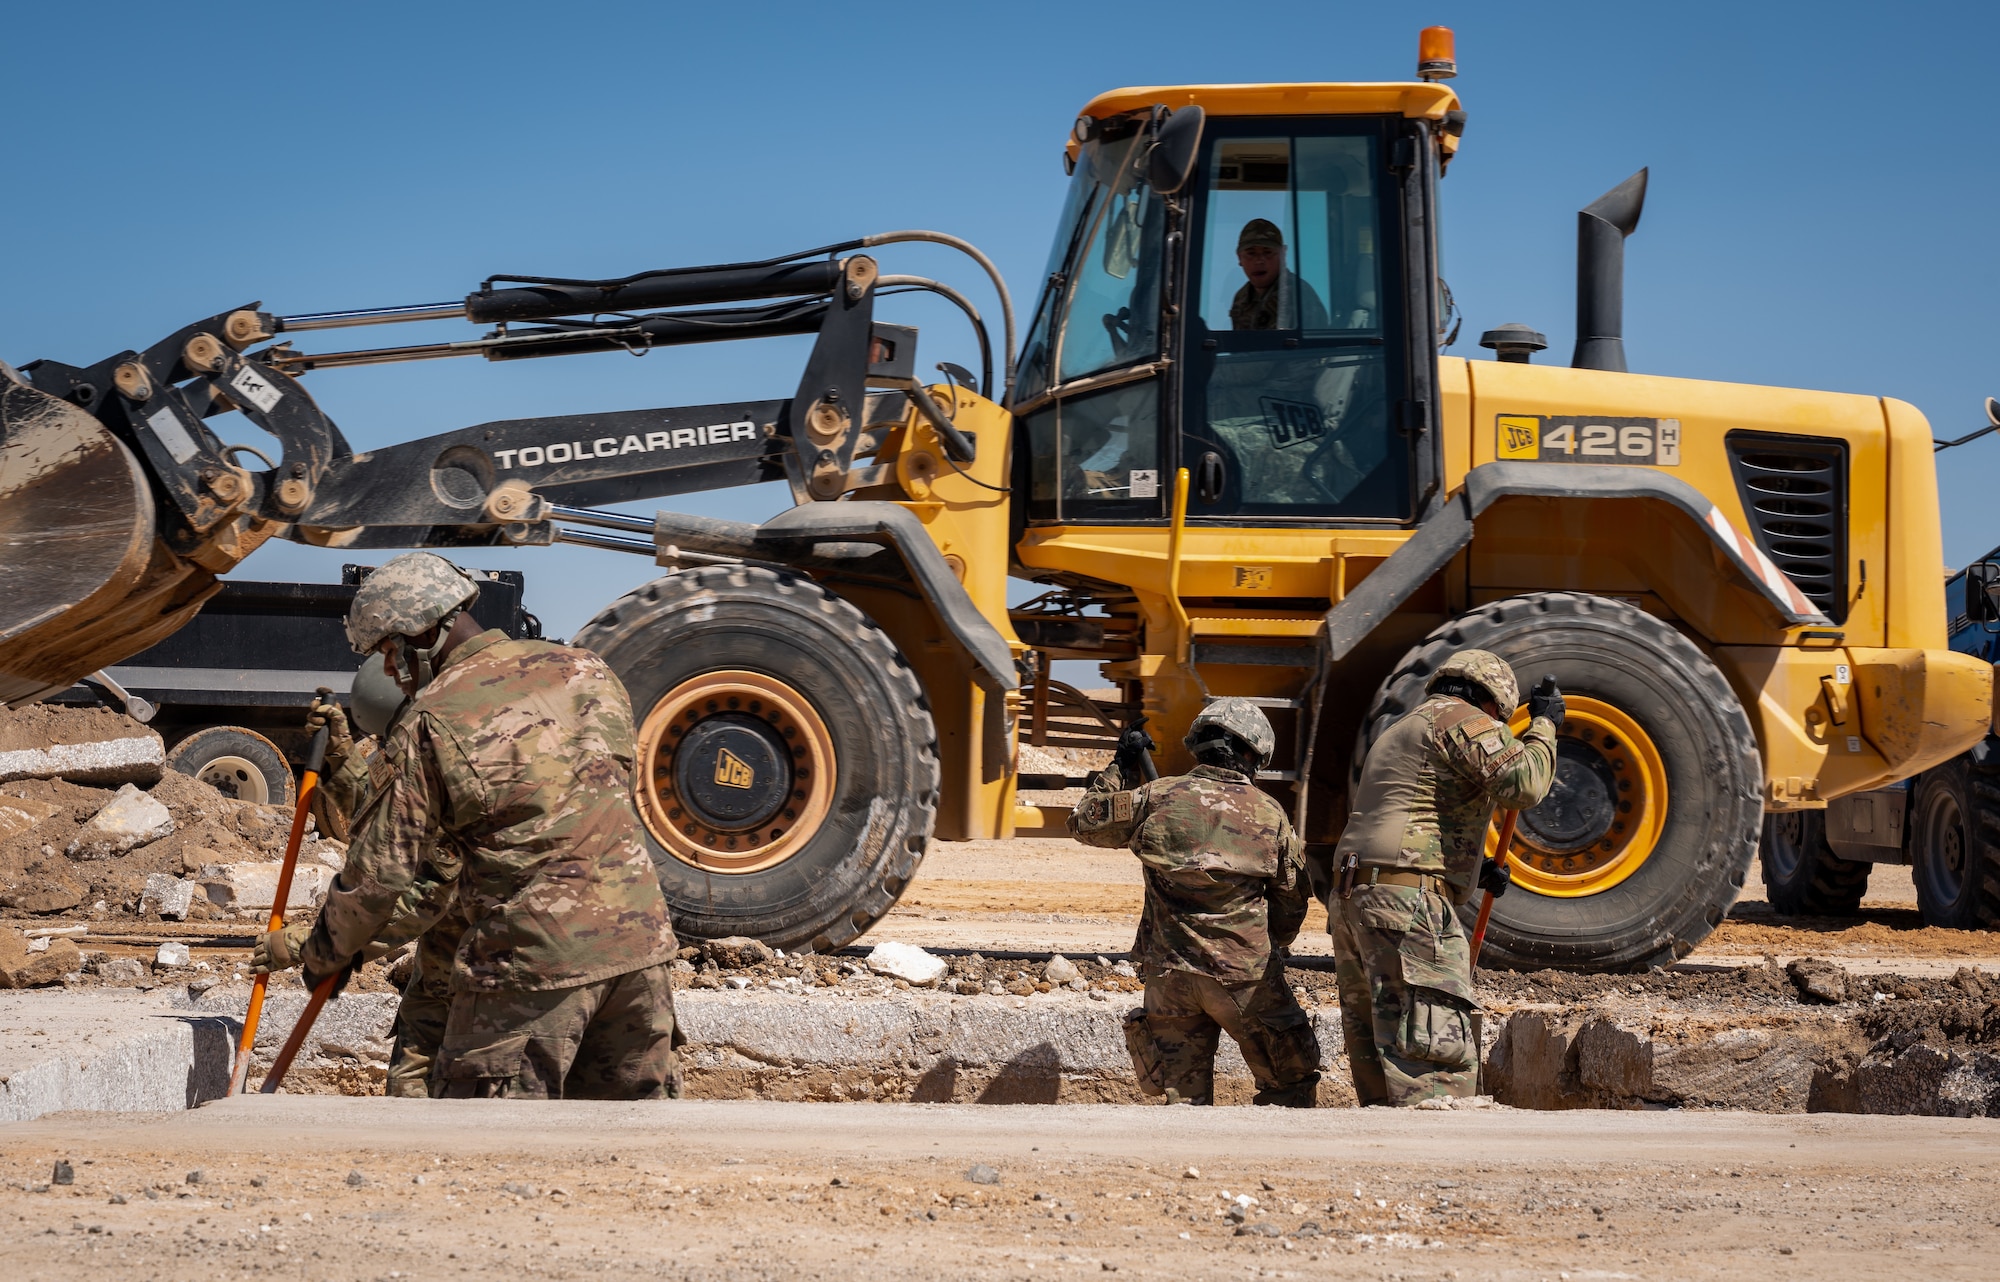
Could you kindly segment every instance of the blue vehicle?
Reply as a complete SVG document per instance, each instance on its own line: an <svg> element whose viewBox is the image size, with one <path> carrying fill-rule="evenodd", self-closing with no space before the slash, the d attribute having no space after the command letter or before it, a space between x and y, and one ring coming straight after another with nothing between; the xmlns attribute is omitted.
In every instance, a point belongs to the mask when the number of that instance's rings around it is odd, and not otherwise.
<svg viewBox="0 0 2000 1282"><path fill-rule="evenodd" d="M1767 815L1760 857L1769 900L1774 910L1785 915L1846 916L1857 912L1873 865L1882 863L1911 865L1924 925L1961 929L2000 929L2000 734L1991 734L1967 752L1891 787L1855 794L1830 802L1825 810ZM2000 547L1946 580L1951 648L2000 664Z"/></svg>

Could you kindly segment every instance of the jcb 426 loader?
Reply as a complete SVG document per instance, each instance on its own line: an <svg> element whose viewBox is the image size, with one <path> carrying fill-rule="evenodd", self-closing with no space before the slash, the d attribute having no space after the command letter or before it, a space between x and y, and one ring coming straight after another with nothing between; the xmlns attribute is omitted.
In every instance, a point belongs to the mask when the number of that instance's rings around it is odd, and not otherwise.
<svg viewBox="0 0 2000 1282"><path fill-rule="evenodd" d="M1578 348L1570 369L1530 363L1540 338L1522 326L1488 332L1498 361L1445 357L1449 298L1438 273L1437 192L1466 120L1435 56L1421 82L1122 88L1087 104L1061 157L1074 175L1018 357L1004 285L976 250L935 233L891 233L756 263L647 272L617 280L495 278L452 304L292 317L241 306L85 367L37 360L0 392L0 697L29 701L147 646L197 612L220 575L269 537L351 549L583 543L649 556L666 572L607 607L576 638L614 665L642 721L635 796L681 928L698 938L744 933L790 948L837 948L882 917L911 880L930 840L1061 834L1062 809L1019 805L1015 792L1080 782L1016 773L1018 743L1104 747L1140 711L1152 718L1164 772L1186 765L1176 740L1207 698L1248 695L1272 713L1281 747L1263 777L1323 857L1342 830L1362 753L1457 648L1496 650L1528 680L1553 672L1569 696L1556 791L1520 820L1511 893L1493 914L1486 964L1618 970L1681 958L1721 920L1741 888L1767 814L1814 807L1947 759L1981 738L1992 719L1992 667L1946 647L1938 506L1927 423L1895 400L1628 374L1619 337L1621 243L1640 218L1643 173L1581 215ZM484 423L356 454L299 381L311 370L468 353L503 360L781 334L818 336L791 399ZM914 331L875 320L878 296L914 287L957 301L979 334L990 369L920 384ZM985 325L966 297L936 280L883 274L866 250L913 240L960 244L992 275L1006 319L996 393ZM769 524L611 514L601 505L783 479L797 504ZM311 354L292 346L299 333L371 322L462 319L491 327L482 337L427 346ZM1095 660L1118 695L1096 699L1050 677L1052 660ZM284 443L271 461L216 434L234 409ZM1010 575L1048 589L1010 610Z"/></svg>

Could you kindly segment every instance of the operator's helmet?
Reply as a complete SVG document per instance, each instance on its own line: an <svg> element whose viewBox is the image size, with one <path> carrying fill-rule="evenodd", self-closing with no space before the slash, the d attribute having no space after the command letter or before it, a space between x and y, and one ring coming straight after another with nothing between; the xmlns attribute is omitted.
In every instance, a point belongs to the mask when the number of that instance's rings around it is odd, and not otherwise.
<svg viewBox="0 0 2000 1282"><path fill-rule="evenodd" d="M1212 701L1195 717L1182 743L1192 751L1200 744L1214 740L1220 732L1233 738L1261 763L1270 758L1275 746L1275 736L1270 721L1262 709L1248 699L1237 697L1226 697Z"/></svg>
<svg viewBox="0 0 2000 1282"><path fill-rule="evenodd" d="M347 616L346 634L355 652L371 655L387 636L419 636L478 597L479 588L466 571L441 557L429 552L411 552L394 558L369 575L356 594Z"/></svg>
<svg viewBox="0 0 2000 1282"><path fill-rule="evenodd" d="M1490 693L1503 718L1510 717L1519 704L1518 682L1511 666L1497 655L1484 650L1468 649L1457 652L1444 662L1433 675L1426 687L1427 694L1442 680L1454 677L1476 684Z"/></svg>
<svg viewBox="0 0 2000 1282"><path fill-rule="evenodd" d="M379 738L383 736L407 697L399 685L386 673L382 657L371 654L362 663L356 673L351 687L350 712L352 723L362 733Z"/></svg>

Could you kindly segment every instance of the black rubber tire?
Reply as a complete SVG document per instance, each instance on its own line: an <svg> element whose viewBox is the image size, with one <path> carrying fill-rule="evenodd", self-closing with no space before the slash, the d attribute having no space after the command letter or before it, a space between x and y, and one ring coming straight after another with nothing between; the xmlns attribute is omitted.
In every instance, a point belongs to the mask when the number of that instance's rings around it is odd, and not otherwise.
<svg viewBox="0 0 2000 1282"><path fill-rule="evenodd" d="M1770 907L1778 916L1857 916L1873 866L1871 862L1845 859L1835 853L1825 839L1825 813L1822 809L1771 813L1765 817L1759 851L1760 869Z"/></svg>
<svg viewBox="0 0 2000 1282"><path fill-rule="evenodd" d="M238 726L208 726L180 740L166 757L166 766L181 773L201 779L207 773L209 782L227 796L290 809L296 802L296 781L289 761L272 741L254 731Z"/></svg>
<svg viewBox="0 0 2000 1282"><path fill-rule="evenodd" d="M1911 856L1920 912L1925 925L1957 929L2000 929L2000 764L1978 764L1965 755L1923 773L1915 782L1909 823Z"/></svg>
<svg viewBox="0 0 2000 1282"><path fill-rule="evenodd" d="M626 686L638 725L676 685L706 672L747 669L784 682L810 702L831 732L838 776L830 809L817 834L796 854L769 869L741 874L707 872L682 861L646 834L679 933L694 940L746 935L786 950L828 952L846 944L886 914L914 876L930 840L939 794L936 730L919 682L893 641L864 613L807 579L762 568L731 566L688 570L650 582L602 611L572 641L603 656Z"/></svg>
<svg viewBox="0 0 2000 1282"><path fill-rule="evenodd" d="M1681 633L1631 605L1582 593L1552 592L1520 596L1482 606L1436 629L1402 659L1377 692L1357 739L1350 789L1359 783L1359 766L1378 734L1421 702L1429 678L1447 657L1468 647L1492 651L1511 663L1524 691L1544 674L1554 674L1566 694L1591 696L1612 704L1640 723L1664 758L1669 798L1667 821L1652 855L1625 880L1595 895L1573 898L1546 897L1518 884L1496 902L1479 965L1492 968L1631 972L1682 958L1720 923L1740 892L1758 844L1763 770L1754 734L1737 696L1715 665ZM1477 894L1460 911L1469 928L1480 901Z"/></svg>

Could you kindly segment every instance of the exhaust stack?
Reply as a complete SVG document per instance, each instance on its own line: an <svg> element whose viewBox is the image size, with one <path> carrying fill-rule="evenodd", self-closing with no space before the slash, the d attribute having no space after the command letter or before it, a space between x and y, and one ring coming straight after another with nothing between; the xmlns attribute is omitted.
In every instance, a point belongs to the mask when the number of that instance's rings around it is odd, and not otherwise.
<svg viewBox="0 0 2000 1282"><path fill-rule="evenodd" d="M1638 226L1646 193L1648 169L1642 169L1578 213L1578 245L1576 342L1572 367L1627 372L1622 332L1624 241Z"/></svg>

